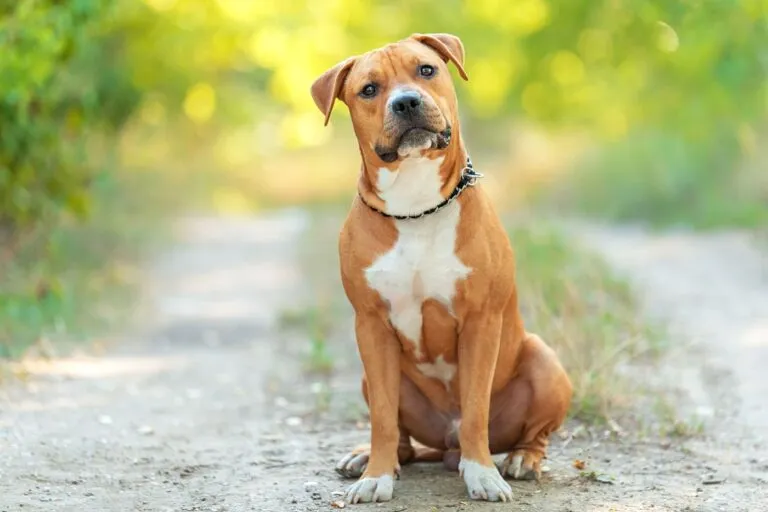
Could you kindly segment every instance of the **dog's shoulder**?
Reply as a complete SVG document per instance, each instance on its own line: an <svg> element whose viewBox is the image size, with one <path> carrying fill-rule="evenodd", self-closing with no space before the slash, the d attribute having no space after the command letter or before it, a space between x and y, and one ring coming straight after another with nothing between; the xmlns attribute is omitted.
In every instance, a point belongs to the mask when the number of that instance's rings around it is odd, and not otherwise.
<svg viewBox="0 0 768 512"><path fill-rule="evenodd" d="M377 258L391 249L396 243L398 236L398 232L393 220L382 216L368 208L358 197L354 200L339 234L339 260L345 287L351 286L357 289L367 288L367 283L364 275L365 269L369 268Z"/></svg>

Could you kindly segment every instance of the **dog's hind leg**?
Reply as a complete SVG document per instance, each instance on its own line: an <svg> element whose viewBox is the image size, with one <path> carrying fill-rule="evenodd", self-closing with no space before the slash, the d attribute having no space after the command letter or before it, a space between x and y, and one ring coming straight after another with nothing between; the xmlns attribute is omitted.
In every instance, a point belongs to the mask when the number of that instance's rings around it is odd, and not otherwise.
<svg viewBox="0 0 768 512"><path fill-rule="evenodd" d="M411 446L411 456L405 459L401 460L401 464L421 462L439 462L443 461L444 451L425 446L415 441L411 441L410 448Z"/></svg>
<svg viewBox="0 0 768 512"><path fill-rule="evenodd" d="M492 398L489 432L491 453L508 453L501 469L503 476L517 479L539 479L541 462L546 453L549 435L559 427L565 419L572 395L571 383L555 354L538 336L528 333L523 341L518 366L518 374L507 386Z"/></svg>

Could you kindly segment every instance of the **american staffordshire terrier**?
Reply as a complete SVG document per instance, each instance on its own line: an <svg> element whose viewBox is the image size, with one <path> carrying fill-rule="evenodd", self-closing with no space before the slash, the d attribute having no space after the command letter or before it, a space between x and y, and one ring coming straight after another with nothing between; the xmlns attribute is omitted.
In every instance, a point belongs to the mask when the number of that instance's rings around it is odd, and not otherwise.
<svg viewBox="0 0 768 512"><path fill-rule="evenodd" d="M538 479L549 436L564 421L572 395L572 385L554 352L536 335L526 331L519 312L513 252L508 237L469 160L461 134L456 96L447 63L451 61L465 81L463 44L458 37L447 34L414 34L409 38L340 62L313 82L311 93L327 124L337 97L349 107L362 161L357 193L340 235L339 248L342 285L354 309L356 338L364 369L362 391L370 411L371 443L344 456L335 468L344 476L360 478L347 489L346 498L350 503L389 501L402 464L420 461L439 461L460 472L472 500L511 501L511 487L504 479ZM491 454L508 454L498 469Z"/></svg>

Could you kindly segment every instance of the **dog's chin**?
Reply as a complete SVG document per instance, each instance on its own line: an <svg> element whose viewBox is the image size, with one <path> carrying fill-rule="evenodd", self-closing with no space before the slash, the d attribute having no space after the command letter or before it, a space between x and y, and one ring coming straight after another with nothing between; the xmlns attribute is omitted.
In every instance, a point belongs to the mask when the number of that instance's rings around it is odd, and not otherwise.
<svg viewBox="0 0 768 512"><path fill-rule="evenodd" d="M421 155L423 151L436 148L438 135L437 133L424 129L417 128L406 131L401 138L397 148L397 153L400 158L416 157Z"/></svg>
<svg viewBox="0 0 768 512"><path fill-rule="evenodd" d="M402 159L422 156L424 151L433 149L438 150L447 148L450 142L451 132L450 127L441 132L437 132L422 128L413 128L404 132L394 150L377 150L379 157L384 161L390 163L398 159Z"/></svg>

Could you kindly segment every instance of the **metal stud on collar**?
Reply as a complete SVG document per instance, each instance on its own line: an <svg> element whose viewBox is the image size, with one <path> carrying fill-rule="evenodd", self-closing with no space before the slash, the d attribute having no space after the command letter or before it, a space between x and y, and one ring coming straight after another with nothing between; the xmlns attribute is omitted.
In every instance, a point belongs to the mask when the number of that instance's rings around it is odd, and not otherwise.
<svg viewBox="0 0 768 512"><path fill-rule="evenodd" d="M378 209L366 202L362 195L358 194L360 199L367 207L385 217L392 218L399 220L418 219L434 213L445 207L456 199L466 188L474 186L478 180L485 175L474 170L470 157L468 155L466 165L462 170L462 174L457 185L448 197L443 201L434 207L417 214L399 215L389 214Z"/></svg>

